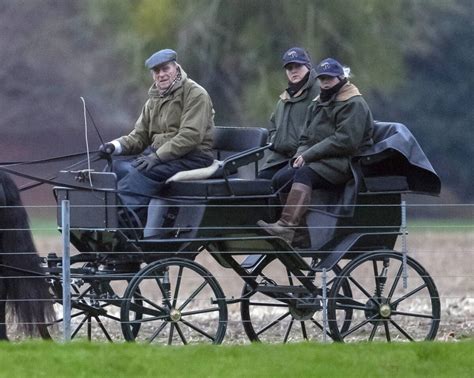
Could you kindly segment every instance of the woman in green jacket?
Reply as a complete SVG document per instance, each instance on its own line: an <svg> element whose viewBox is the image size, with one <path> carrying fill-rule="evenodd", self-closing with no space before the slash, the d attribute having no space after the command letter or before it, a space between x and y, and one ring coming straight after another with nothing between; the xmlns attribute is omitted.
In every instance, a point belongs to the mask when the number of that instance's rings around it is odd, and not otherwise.
<svg viewBox="0 0 474 378"><path fill-rule="evenodd" d="M357 88L349 82L343 67L339 62L331 58L327 58L320 62L316 70L321 94L314 99L308 110L305 126L301 136L299 146L291 166L285 167L278 171L273 179L273 185L283 193L288 193L286 203L280 218L277 222L269 224L259 220L258 225L271 235L281 236L292 243L296 227L300 226L311 200L312 189L324 189L331 190L349 181L352 177L350 166L350 158L362 149L373 144L373 119L370 109Z"/></svg>
<svg viewBox="0 0 474 378"><path fill-rule="evenodd" d="M280 96L270 120L269 134L270 133L271 150L266 158L266 160L259 173L259 178L264 178L271 179L277 171L287 164L294 155L298 147L298 143L304 123L307 109L311 102L318 92L318 87L316 83L316 73L312 66L311 60L309 55L304 48L294 47L286 51L283 56L283 65L288 81L288 87Z"/></svg>

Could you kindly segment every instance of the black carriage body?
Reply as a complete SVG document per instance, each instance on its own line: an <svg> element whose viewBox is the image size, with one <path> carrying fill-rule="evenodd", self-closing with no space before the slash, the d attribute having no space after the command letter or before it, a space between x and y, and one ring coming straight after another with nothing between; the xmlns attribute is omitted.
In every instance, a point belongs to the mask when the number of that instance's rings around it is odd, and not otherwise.
<svg viewBox="0 0 474 378"><path fill-rule="evenodd" d="M215 146L217 158L224 160L214 178L170 182L162 198L151 200L148 212L148 220L142 235L133 237L133 233L121 231L116 209L117 202L115 177L114 173L96 172L89 174L69 172L64 173L64 182L72 186L55 188L58 201L68 198L71 202L71 217L72 241L80 252L93 252L136 251L169 253L182 252L197 252L200 247L213 244L227 252L236 251L249 254L258 254L276 247L272 238L268 238L267 243L258 242L259 248L254 248L252 240L263 236L256 223L260 219L275 221L278 217L280 208L270 180L256 179L257 163L263 156L267 134L265 129L221 127L217 129ZM406 130L403 125L397 124L378 123L376 129L376 143L374 147L352 161L356 180L341 188L340 193L324 193L315 191L312 205L307 215L307 222L311 238L311 247L300 254L338 254L339 258L351 251L379 248L392 249L400 232L401 218L401 194L411 192L439 193L439 181L428 161L423 159L412 146L406 147ZM321 198L327 202L321 206ZM245 244L239 248L239 241ZM410 143L417 145L414 139ZM402 134L403 144L399 139ZM59 226L61 220L58 212Z"/></svg>

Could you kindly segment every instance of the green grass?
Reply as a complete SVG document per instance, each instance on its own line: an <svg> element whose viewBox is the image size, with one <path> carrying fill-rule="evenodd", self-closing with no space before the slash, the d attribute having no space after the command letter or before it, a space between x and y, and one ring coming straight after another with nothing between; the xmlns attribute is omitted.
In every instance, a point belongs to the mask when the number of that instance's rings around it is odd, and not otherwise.
<svg viewBox="0 0 474 378"><path fill-rule="evenodd" d="M424 376L435 377L474 377L474 365L472 361L474 342L470 340L456 343L356 344L320 344L306 343L290 345L199 346L173 347L160 347L132 344L107 344L85 343L58 344L42 342L28 342L17 344L0 343L0 377L159 377L163 376L178 377L313 377L317 376L338 377L406 377Z"/></svg>
<svg viewBox="0 0 474 378"><path fill-rule="evenodd" d="M467 233L474 232L474 219L464 218L466 219L419 219L407 220L407 226L409 232L422 232L429 231L439 233L437 232L450 233L458 232L461 233Z"/></svg>

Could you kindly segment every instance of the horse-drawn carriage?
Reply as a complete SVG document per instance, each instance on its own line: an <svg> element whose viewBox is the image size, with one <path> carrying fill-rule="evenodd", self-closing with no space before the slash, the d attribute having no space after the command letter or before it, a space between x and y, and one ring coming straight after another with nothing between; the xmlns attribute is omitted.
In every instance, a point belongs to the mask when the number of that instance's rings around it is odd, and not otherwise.
<svg viewBox="0 0 474 378"><path fill-rule="evenodd" d="M228 305L240 305L241 324L250 340L282 342L331 338L336 341L371 340L430 340L435 338L440 320L440 302L435 284L424 268L404 251L398 253L392 249L402 232L402 194L414 192L438 195L440 188L439 179L409 131L401 124L376 123L376 145L352 161L355 179L335 193L316 192L306 219L310 240L308 248L296 248L283 239L265 234L256 224L259 219L277 220L281 207L270 180L256 178L258 163L267 147L267 129L216 127L214 147L217 161L212 170L189 172L170 179L162 196L151 199L145 225L129 210L120 205L114 172L85 171L63 171L54 190L58 205L69 200L70 214L67 226L62 224L64 217L58 212L58 224L61 231L68 230L71 243L79 252L71 257L72 318L75 322L73 336L85 332L91 338L92 324L96 322L104 337L112 339L109 324L119 326L126 341L141 340L155 343L184 344L199 342L222 343L229 320ZM226 297L219 280L205 267L194 260L205 250L221 267L233 271L243 282L240 296ZM45 260L46 275L57 302L61 303L63 284L61 258L51 253Z"/></svg>

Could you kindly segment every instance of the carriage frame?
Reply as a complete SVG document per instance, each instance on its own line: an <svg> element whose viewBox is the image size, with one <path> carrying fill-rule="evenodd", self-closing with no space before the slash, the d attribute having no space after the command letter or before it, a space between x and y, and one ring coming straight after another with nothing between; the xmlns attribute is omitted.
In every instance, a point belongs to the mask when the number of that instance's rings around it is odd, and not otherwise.
<svg viewBox="0 0 474 378"><path fill-rule="evenodd" d="M397 238L404 235L402 194L413 192L434 195L439 193L436 174L412 165L399 151L392 149L353 158L353 165L356 181L341 187L340 193L329 193L331 200L344 198L351 193L354 197L351 203L320 202L328 193L315 193L306 220L311 243L307 249L295 248L282 238L266 235L256 225L257 220L276 221L281 210L277 193L272 188L271 181L257 178L258 164L269 147L266 128L216 127L214 148L219 167L212 177L169 182L163 196L150 199L147 224L142 225L132 211L121 205L116 187L116 176L113 172L67 171L61 173L60 182L53 190L58 203L70 203L70 224L63 228L61 211L58 209L58 229L67 233L71 243L80 253L70 257L73 316L81 319L74 328L72 338L85 330L88 339L93 339L92 324L96 322L102 335L109 340L113 339L103 322L107 319L119 323L125 340L155 342L167 344L186 344L197 341L219 344L223 341L229 320L227 305L240 304L241 322L250 341L290 342L308 339L341 341L376 340L433 340L436 336L440 320L440 302L435 283L424 268L404 251L393 251ZM215 276L194 259L203 251L207 251L220 266L236 273L244 283L240 297L227 298ZM58 303L62 303L63 281L62 259L51 253L45 260L45 267L52 291ZM187 294L183 294L183 281L186 274L201 282ZM421 313L403 305L413 300L422 300L429 309ZM262 308L278 312L261 327ZM412 333L413 326L405 327L402 319L415 319L422 330ZM125 283L126 289L120 295L112 286L117 281ZM209 313L208 324L201 319L193 323L192 319ZM408 279L415 282L411 288L406 288ZM363 282L368 271L370 278Z"/></svg>

